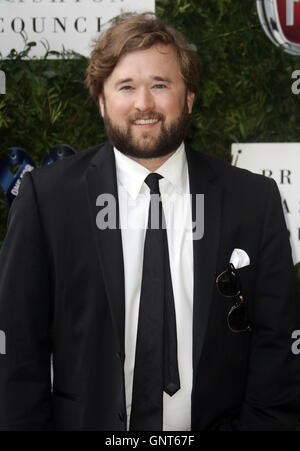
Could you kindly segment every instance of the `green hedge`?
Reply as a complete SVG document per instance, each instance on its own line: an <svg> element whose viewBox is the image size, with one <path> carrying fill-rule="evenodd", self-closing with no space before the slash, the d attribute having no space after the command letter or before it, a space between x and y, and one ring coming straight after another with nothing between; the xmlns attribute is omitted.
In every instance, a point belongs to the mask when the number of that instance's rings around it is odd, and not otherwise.
<svg viewBox="0 0 300 451"><path fill-rule="evenodd" d="M265 35L259 23L254 0L156 0L158 14L181 30L197 48L201 58L200 68L200 92L196 102L188 140L196 148L229 161L231 142L298 141L300 125L299 116L300 97L291 94L291 73L300 67L300 60L284 53L273 45ZM0 159L6 154L8 147L15 145L23 147L39 166L44 155L57 143L68 143L78 151L101 142L105 139L103 124L99 116L97 107L89 97L84 82L87 59L71 53L65 53L62 60L28 59L33 43L27 43L21 55L12 50L8 60L0 60L0 68L7 73L7 95L0 95ZM0 243L3 238L8 207L1 189L0 200Z"/></svg>

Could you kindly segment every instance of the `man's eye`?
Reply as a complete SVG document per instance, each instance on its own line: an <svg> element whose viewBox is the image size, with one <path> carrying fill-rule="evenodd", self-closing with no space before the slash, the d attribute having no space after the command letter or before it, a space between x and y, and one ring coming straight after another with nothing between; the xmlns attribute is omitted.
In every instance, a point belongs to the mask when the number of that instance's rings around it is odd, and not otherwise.
<svg viewBox="0 0 300 451"><path fill-rule="evenodd" d="M124 86L119 89L122 91L131 91L129 90L134 89L130 86Z"/></svg>
<svg viewBox="0 0 300 451"><path fill-rule="evenodd" d="M162 89L166 88L166 85L162 84L158 84L154 85L154 88L158 89Z"/></svg>

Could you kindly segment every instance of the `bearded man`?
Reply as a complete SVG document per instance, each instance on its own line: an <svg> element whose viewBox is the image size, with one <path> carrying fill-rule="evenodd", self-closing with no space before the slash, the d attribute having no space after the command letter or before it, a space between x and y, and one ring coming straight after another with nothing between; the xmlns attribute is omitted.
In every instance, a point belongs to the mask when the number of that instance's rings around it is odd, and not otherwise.
<svg viewBox="0 0 300 451"><path fill-rule="evenodd" d="M99 105L108 136L108 142L27 174L10 212L8 230L0 255L0 329L5 332L7 341L6 354L0 357L0 430L117 430L121 431L286 430L295 428L300 410L300 359L291 351L293 331L300 329L299 306L288 234L284 220L279 192L273 180L239 169L190 149L184 142L198 86L197 57L181 34L152 13L122 16L99 39L93 51L87 73L87 81L91 94ZM50 356L53 355L53 383L50 376ZM15 281L15 269L22 268Z"/></svg>

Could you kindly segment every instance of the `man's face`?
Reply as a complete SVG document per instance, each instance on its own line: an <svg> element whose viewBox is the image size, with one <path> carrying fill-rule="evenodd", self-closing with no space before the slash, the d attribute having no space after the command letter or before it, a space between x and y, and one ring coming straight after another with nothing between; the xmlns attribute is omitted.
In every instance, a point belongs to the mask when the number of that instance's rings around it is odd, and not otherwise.
<svg viewBox="0 0 300 451"><path fill-rule="evenodd" d="M108 136L115 147L122 152L130 156L138 158L150 158L161 157L175 151L185 137L195 94L187 91L184 81L180 73L180 68L175 50L171 46L159 45L146 50L135 51L123 56L104 83L103 94L99 96L99 103L101 114L103 118Z"/></svg>

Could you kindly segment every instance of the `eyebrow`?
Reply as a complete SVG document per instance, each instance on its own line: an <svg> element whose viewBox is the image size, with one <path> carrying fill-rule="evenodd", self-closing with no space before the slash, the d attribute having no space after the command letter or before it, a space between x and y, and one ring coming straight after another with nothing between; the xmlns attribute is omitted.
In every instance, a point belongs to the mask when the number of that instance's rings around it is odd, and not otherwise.
<svg viewBox="0 0 300 451"><path fill-rule="evenodd" d="M126 79L122 79L116 82L115 85L117 87L122 84L132 82L133 80L132 78L128 78Z"/></svg>
<svg viewBox="0 0 300 451"><path fill-rule="evenodd" d="M149 77L154 81L158 81L162 82L171 83L171 79L164 77L152 75L152 76ZM128 78L119 80L115 83L115 87L117 87L125 83L129 83L133 82L133 79L131 78Z"/></svg>
<svg viewBox="0 0 300 451"><path fill-rule="evenodd" d="M151 76L151 78L155 81L160 81L164 82L171 83L171 79L170 79L166 77L155 76Z"/></svg>

